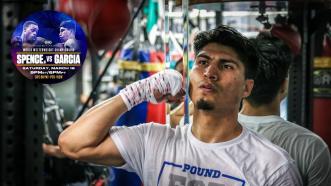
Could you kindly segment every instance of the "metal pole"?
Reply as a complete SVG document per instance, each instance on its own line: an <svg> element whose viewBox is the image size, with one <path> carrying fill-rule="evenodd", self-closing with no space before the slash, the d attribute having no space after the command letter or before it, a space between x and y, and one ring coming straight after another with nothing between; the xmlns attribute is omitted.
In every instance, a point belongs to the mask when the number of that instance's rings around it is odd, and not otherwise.
<svg viewBox="0 0 331 186"><path fill-rule="evenodd" d="M184 118L184 122L185 124L189 124L189 79L189 58L188 60L189 54L188 56L189 48L189 0L183 0L182 2L183 22L184 29L183 32L184 35L183 40L183 58L184 72L183 76L184 80L184 84L186 92L186 94L184 102L184 109L185 113Z"/></svg>

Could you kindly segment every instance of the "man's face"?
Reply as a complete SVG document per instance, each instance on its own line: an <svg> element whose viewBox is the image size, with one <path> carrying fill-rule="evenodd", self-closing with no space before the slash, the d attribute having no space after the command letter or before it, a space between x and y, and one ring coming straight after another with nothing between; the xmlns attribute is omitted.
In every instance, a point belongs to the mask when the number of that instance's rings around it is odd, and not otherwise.
<svg viewBox="0 0 331 186"><path fill-rule="evenodd" d="M196 56L195 63L190 75L190 96L197 109L206 110L223 110L224 112L231 111L234 109L239 109L239 105L242 98L248 96L253 86L253 80L245 80L245 71L243 63L240 60L236 52L230 47L229 47L215 43L208 43Z"/></svg>
<svg viewBox="0 0 331 186"><path fill-rule="evenodd" d="M71 31L68 29L64 27L60 27L60 29L59 36L62 42L64 42L68 40L71 34Z"/></svg>
<svg viewBox="0 0 331 186"><path fill-rule="evenodd" d="M25 28L24 33L25 42L32 43L36 41L37 35L39 28L38 26L34 24L31 24L29 25Z"/></svg>

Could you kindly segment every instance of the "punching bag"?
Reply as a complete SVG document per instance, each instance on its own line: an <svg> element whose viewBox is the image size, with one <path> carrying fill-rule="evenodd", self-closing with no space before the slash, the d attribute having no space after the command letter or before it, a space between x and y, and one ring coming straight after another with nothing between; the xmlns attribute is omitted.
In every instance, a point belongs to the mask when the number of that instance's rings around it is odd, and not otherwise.
<svg viewBox="0 0 331 186"><path fill-rule="evenodd" d="M331 36L329 36L326 34L325 33L323 40L323 56L326 56L331 57L331 38L330 38Z"/></svg>
<svg viewBox="0 0 331 186"><path fill-rule="evenodd" d="M301 42L301 37L298 31L293 28L293 26L285 24L276 24L274 25L273 25L270 31L272 35L280 39L288 45L291 50L293 54L297 55L300 53L301 49L301 45L302 41Z"/></svg>
<svg viewBox="0 0 331 186"><path fill-rule="evenodd" d="M314 59L313 82L313 86L314 86L313 90L314 94L313 103L313 131L323 138L330 148L331 146L331 114L330 116L331 110L331 40L329 35L325 34L323 40L322 57L317 57Z"/></svg>
<svg viewBox="0 0 331 186"><path fill-rule="evenodd" d="M57 7L57 10L68 14L80 23L85 30L90 42L91 46L96 49L111 49L115 45L119 38L123 36L129 25L130 19L130 13L127 0L59 0Z"/></svg>

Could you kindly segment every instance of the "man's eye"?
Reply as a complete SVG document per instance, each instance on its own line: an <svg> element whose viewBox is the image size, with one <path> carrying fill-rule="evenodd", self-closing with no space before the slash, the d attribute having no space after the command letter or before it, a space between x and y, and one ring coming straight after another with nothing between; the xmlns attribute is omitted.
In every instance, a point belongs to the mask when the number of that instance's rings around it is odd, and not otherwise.
<svg viewBox="0 0 331 186"><path fill-rule="evenodd" d="M206 65L208 63L207 60L199 60L198 63L200 65Z"/></svg>
<svg viewBox="0 0 331 186"><path fill-rule="evenodd" d="M222 65L223 69L233 69L233 66L228 64L224 64Z"/></svg>

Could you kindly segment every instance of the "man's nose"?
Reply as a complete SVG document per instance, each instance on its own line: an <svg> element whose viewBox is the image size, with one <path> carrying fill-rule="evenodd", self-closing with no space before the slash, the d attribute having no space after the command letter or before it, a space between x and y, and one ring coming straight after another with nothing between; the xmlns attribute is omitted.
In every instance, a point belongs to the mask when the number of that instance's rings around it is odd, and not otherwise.
<svg viewBox="0 0 331 186"><path fill-rule="evenodd" d="M218 79L218 77L217 66L216 66L212 64L211 64L205 69L204 73L204 77L213 81L217 81Z"/></svg>

